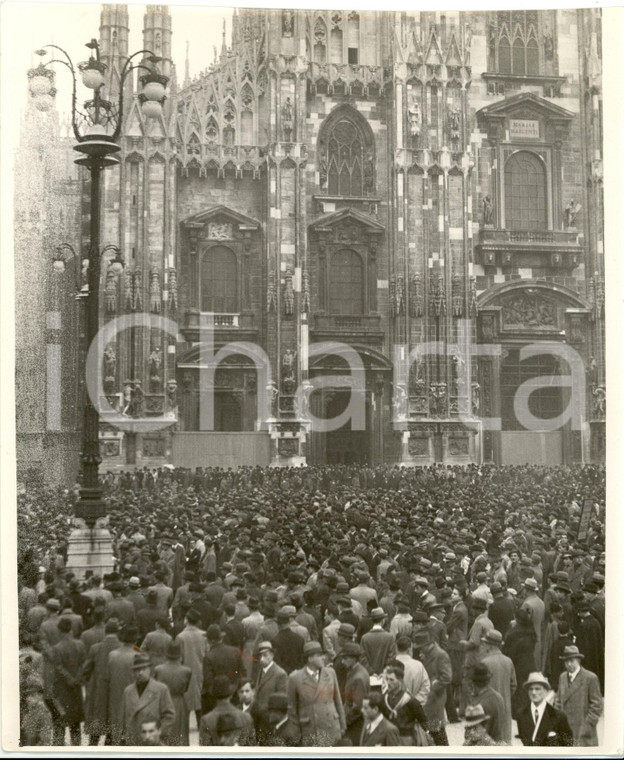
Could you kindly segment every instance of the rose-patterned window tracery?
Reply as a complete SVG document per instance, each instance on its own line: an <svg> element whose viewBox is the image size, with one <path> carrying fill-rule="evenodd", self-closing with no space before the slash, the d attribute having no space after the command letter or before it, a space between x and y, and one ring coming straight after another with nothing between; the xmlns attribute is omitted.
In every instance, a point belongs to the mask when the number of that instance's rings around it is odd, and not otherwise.
<svg viewBox="0 0 624 760"><path fill-rule="evenodd" d="M327 190L329 195L352 196L362 196L373 191L374 187L373 164L373 148L371 136L357 117L344 109L336 116L331 115L321 131L319 142L319 171L321 188Z"/></svg>

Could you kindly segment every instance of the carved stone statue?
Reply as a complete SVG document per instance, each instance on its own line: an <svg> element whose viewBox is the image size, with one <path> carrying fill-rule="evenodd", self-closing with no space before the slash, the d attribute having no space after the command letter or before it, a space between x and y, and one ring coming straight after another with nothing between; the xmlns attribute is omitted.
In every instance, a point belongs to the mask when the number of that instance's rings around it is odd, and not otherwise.
<svg viewBox="0 0 624 760"><path fill-rule="evenodd" d="M178 388L177 383L175 379L170 379L167 384L167 405L168 411L173 412L177 409L178 405L177 398L177 394Z"/></svg>
<svg viewBox="0 0 624 760"><path fill-rule="evenodd" d="M293 128L293 106L290 97L287 97L285 102L282 107L282 124L285 140L289 142Z"/></svg>
<svg viewBox="0 0 624 760"><path fill-rule="evenodd" d="M492 200L490 196L486 195L483 200L483 225L493 225L493 209L494 205Z"/></svg>
<svg viewBox="0 0 624 760"><path fill-rule="evenodd" d="M327 184L327 163L325 157L321 156L319 160L319 182L321 189L325 188Z"/></svg>
<svg viewBox="0 0 624 760"><path fill-rule="evenodd" d="M162 356L160 347L156 346L150 355L148 360L149 364L150 374L159 374L162 364Z"/></svg>
<svg viewBox="0 0 624 760"><path fill-rule="evenodd" d="M571 228L575 227L575 221L579 211L582 209L581 205L577 203L572 199L565 209L564 215L565 217L565 224L566 228Z"/></svg>
<svg viewBox="0 0 624 760"><path fill-rule="evenodd" d="M282 36L288 37L292 37L294 29L294 14L292 10L284 10L282 13Z"/></svg>
<svg viewBox="0 0 624 760"><path fill-rule="evenodd" d="M114 382L116 371L117 360L115 347L111 344L109 344L104 352L103 358L104 364L104 368L105 382L110 379Z"/></svg>
<svg viewBox="0 0 624 760"><path fill-rule="evenodd" d="M421 117L420 106L418 102L414 100L408 108L408 119L410 136L417 137L420 135L421 123Z"/></svg>
<svg viewBox="0 0 624 760"><path fill-rule="evenodd" d="M606 414L606 390L604 386L597 386L592 390L593 398L593 409L595 414L603 418Z"/></svg>
<svg viewBox="0 0 624 760"><path fill-rule="evenodd" d="M295 361L296 353L291 349L287 349L283 355L282 360L282 375L283 379L288 379L286 378L294 379L295 371Z"/></svg>
<svg viewBox="0 0 624 760"><path fill-rule="evenodd" d="M395 421L402 421L407 419L408 408L407 403L408 399L408 395L406 387L404 383L398 383L394 386L393 401L394 417Z"/></svg>

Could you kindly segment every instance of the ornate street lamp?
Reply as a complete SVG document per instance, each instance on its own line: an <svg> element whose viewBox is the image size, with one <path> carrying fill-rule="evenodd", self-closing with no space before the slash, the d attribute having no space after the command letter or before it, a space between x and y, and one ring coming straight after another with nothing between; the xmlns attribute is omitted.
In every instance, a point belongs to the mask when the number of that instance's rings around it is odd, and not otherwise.
<svg viewBox="0 0 624 760"><path fill-rule="evenodd" d="M156 71L155 66L161 59L148 50L140 50L127 58L121 71L117 103L102 98L101 93L105 83L106 64L101 61L98 41L93 39L85 45L91 52L89 59L77 65L83 85L94 93L80 108L77 97L77 70L67 52L53 43L35 52L41 56L47 55L47 49L59 50L63 57L50 60L29 71L30 92L37 110L48 111L53 104L56 93L54 86L54 71L48 67L55 63L61 63L69 69L72 75L72 125L77 144L73 147L80 155L74 162L89 169L91 177L90 212L90 241L87 265L87 288L81 292L86 302L86 338L89 347L97 335L99 326L99 293L101 262L104 254L114 250L116 254L111 264L115 271L121 271L124 263L118 248L109 245L100 250L101 171L120 162L115 154L121 150L118 141L123 124L124 84L128 75L138 68L147 72L141 78L142 91L139 96L146 118L160 116L166 95L167 78ZM99 480L100 449L99 444L99 415L88 395L85 403L82 457L83 482L75 512L76 516L83 519L92 534L98 521L106 512ZM53 264L55 271L63 271L67 260L77 255L67 243L58 248ZM144 55L143 63L131 63L138 55Z"/></svg>

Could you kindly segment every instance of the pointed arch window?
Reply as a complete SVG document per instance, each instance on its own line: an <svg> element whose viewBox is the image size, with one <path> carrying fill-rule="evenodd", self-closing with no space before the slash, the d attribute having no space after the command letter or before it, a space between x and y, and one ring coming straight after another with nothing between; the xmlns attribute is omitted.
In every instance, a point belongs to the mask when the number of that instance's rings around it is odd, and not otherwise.
<svg viewBox="0 0 624 760"><path fill-rule="evenodd" d="M322 189L326 189L331 196L361 197L373 191L374 187L373 167L374 163L372 138L364 123L360 122L355 113L351 115L347 110L341 110L338 115L331 115L321 130L318 148L320 181Z"/></svg>
<svg viewBox="0 0 624 760"><path fill-rule="evenodd" d="M314 31L314 57L317 63L325 63L327 60L326 44L327 46L327 28L325 23L322 18L318 18L315 24Z"/></svg>
<svg viewBox="0 0 624 760"><path fill-rule="evenodd" d="M232 250L225 246L214 246L203 254L201 263L200 292L201 312L230 313L238 313L238 269L236 256Z"/></svg>
<svg viewBox="0 0 624 760"><path fill-rule="evenodd" d="M506 75L535 76L543 74L542 67L545 56L539 41L544 38L540 15L535 11L500 11L490 14L488 33L488 71Z"/></svg>
<svg viewBox="0 0 624 760"><path fill-rule="evenodd" d="M329 298L330 314L335 315L362 315L364 311L364 267L362 257L352 249L344 249L335 253L331 259L329 283Z"/></svg>

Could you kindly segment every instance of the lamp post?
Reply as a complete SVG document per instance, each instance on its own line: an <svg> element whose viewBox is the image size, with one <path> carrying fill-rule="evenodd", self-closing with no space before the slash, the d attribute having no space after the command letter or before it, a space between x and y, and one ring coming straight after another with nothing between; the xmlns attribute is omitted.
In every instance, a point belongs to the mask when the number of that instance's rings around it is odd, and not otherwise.
<svg viewBox="0 0 624 760"><path fill-rule="evenodd" d="M161 112L166 93L167 78L156 71L155 66L161 59L148 50L139 50L126 59L120 74L118 99L116 103L101 97L105 82L106 65L101 61L98 41L93 39L85 45L91 52L89 59L77 65L83 85L94 93L92 98L85 101L82 107L78 105L76 68L66 51L56 45L47 45L35 52L41 56L47 55L47 49L59 51L62 57L52 59L29 71L30 92L37 110L48 111L53 104L56 93L54 86L55 73L49 66L59 62L70 70L72 77L72 128L77 141L73 149L81 154L74 162L87 168L91 178L90 201L90 237L87 272L86 307L86 330L87 346L91 345L99 331L99 292L102 256L113 249L116 255L112 265L117 271L123 270L123 260L117 246L109 246L100 251L101 175L105 168L119 164L116 154L121 150L118 141L123 124L124 84L129 73L142 68L146 73L140 77L142 91L139 95L145 117L157 117ZM108 533L104 525L96 526L97 521L105 516L106 510L99 481L99 465L101 461L99 442L99 415L88 393L85 402L82 453L82 485L74 516L83 520L88 535L72 536L79 542L91 543L91 551L83 546L82 569L98 567L98 556L89 558L91 554L99 555L102 563L107 559L94 547L99 533ZM66 260L76 254L68 243L58 247L53 268L58 272L64 271ZM139 54L144 56L143 63L132 63ZM112 555L105 566L112 564ZM110 535L107 543L110 551ZM101 534L98 539L106 540Z"/></svg>

